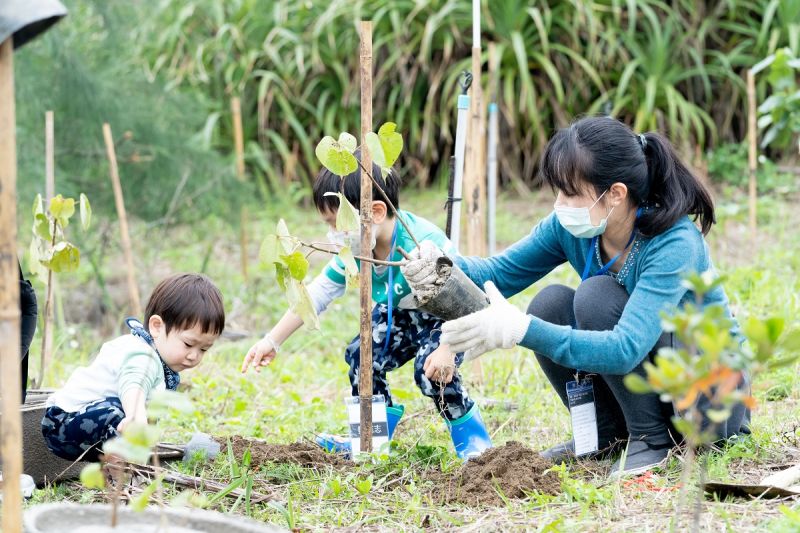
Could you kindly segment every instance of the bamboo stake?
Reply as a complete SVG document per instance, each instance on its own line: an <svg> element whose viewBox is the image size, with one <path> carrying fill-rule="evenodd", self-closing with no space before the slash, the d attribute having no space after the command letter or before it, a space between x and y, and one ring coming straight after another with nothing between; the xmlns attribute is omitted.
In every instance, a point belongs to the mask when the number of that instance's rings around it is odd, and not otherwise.
<svg viewBox="0 0 800 533"><path fill-rule="evenodd" d="M248 211L247 206L244 206L241 211L240 218L240 243L241 265L241 269L242 275L246 283L248 280L248 240L247 229Z"/></svg>
<svg viewBox="0 0 800 533"><path fill-rule="evenodd" d="M484 150L486 133L485 122L485 111L483 103L482 76L482 65L480 35L480 0L473 0L473 31L472 66L473 82L471 87L472 93L470 101L470 125L468 147L466 160L469 166L469 180L467 180L465 171L464 196L467 218L466 235L466 252L470 255L486 255L486 227L485 218L486 170Z"/></svg>
<svg viewBox="0 0 800 533"><path fill-rule="evenodd" d="M128 290L131 303L131 309L135 316L141 318L143 317L138 288L136 281L127 218L118 169L112 132L109 123L103 123L103 133L109 162L110 176L115 198L115 202L120 224L121 239L126 265Z"/></svg>
<svg viewBox="0 0 800 533"><path fill-rule="evenodd" d="M233 127L236 161L236 170L237 178L241 181L245 181L245 166L244 157L243 136L240 101L239 97L233 97L231 100L231 107L233 119Z"/></svg>
<svg viewBox="0 0 800 533"><path fill-rule="evenodd" d="M2 416L0 452L3 473L2 494L2 520L0 530L10 532L22 532L22 501L20 485L20 477L22 473L22 446L20 405L21 387L20 364L20 323L19 274L17 262L16 177L17 162L16 147L15 101L13 75L13 43L11 37L0 44L0 138L0 340L0 367L2 390Z"/></svg>
<svg viewBox="0 0 800 533"><path fill-rule="evenodd" d="M45 373L51 358L53 343L53 318L54 280L53 271L48 268L45 305L43 316L42 344L39 373L36 383L38 388L43 385ZM45 206L49 206L50 200L55 196L54 151L54 115L52 111L46 111L45 116ZM55 239L55 231L53 231L53 243Z"/></svg>
<svg viewBox="0 0 800 533"><path fill-rule="evenodd" d="M757 216L757 185L756 181L757 173L757 137L756 104L755 75L752 70L747 70L747 77L748 119L748 148L749 184L749 226L752 246L756 246Z"/></svg>
<svg viewBox="0 0 800 533"><path fill-rule="evenodd" d="M485 212L483 208L486 189L486 167L484 153L486 137L482 85L482 68L480 34L481 29L480 16L480 0L473 0L473 28L472 71L473 77L470 116L470 130L469 145L471 149L466 160L470 162L470 183L468 187L465 183L464 193L467 217L467 254L483 256L486 252L486 237ZM472 365L478 384L483 384L483 373L480 359L474 359Z"/></svg>
<svg viewBox="0 0 800 533"><path fill-rule="evenodd" d="M360 448L362 452L372 452L372 404L373 384L372 323L371 319L372 303L372 264L361 260L360 265L360 357L359 380L360 418ZM372 21L361 21L360 26L361 135L361 156L363 168L372 170L372 158L367 147L366 138L368 133L372 131ZM372 182L367 172L361 171L361 198L360 207L361 239L361 249L368 252L371 248L372 210Z"/></svg>

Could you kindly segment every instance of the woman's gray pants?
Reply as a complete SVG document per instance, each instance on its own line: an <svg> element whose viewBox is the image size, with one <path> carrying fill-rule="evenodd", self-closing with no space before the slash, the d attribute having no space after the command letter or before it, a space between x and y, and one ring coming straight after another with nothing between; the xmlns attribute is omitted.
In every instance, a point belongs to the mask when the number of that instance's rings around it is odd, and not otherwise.
<svg viewBox="0 0 800 533"><path fill-rule="evenodd" d="M652 447L660 448L673 445L671 421L674 411L671 403L662 402L657 394L637 394L628 390L623 382L624 375L601 374L593 376L593 381L598 431L598 441L600 450L625 439L642 439ZM528 313L548 322L560 325L569 325L576 329L598 331L612 330L618 322L629 297L626 290L610 276L595 276L581 283L577 290L561 285L550 285L539 292L529 304ZM543 371L565 405L567 406L566 383L575 379L576 369L560 366L543 354L535 353L536 357ZM749 433L749 412L743 405L737 405L733 410L731 417L716 429L721 440L739 433ZM663 333L647 357L652 359L661 347L674 346L675 342L671 333ZM646 376L641 362L632 372ZM652 320L661 320L654 310ZM746 380L741 386L749 388L749 384ZM700 405L701 412L705 410L702 404L703 398Z"/></svg>

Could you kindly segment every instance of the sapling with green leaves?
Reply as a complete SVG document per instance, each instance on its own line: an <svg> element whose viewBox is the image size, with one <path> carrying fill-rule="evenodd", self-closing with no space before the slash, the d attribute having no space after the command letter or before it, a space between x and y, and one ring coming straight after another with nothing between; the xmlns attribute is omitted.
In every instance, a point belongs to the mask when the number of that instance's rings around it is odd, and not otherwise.
<svg viewBox="0 0 800 533"><path fill-rule="evenodd" d="M742 329L747 341L731 334L732 322L720 305L702 305L704 296L721 284L725 278L708 271L701 274L688 275L684 282L686 288L695 294L695 301L670 314L662 313L663 331L674 334L679 342L677 347L660 349L653 362L644 361L646 377L636 374L627 374L625 384L632 391L638 393L659 393L663 401L672 402L677 413L673 418L673 425L685 438L686 452L683 473L681 505L675 511L679 514L685 505L698 449L712 445L720 440L718 429L732 415L732 410L745 407L753 410L757 402L749 390L743 390L739 385L750 375L756 375L778 367L795 363L800 345L800 330L785 331L785 321L779 317L760 319L751 316L743 322ZM699 526L699 513L702 493L701 489L697 494L693 523L695 531ZM700 488L704 484L706 466L704 457L699 466Z"/></svg>
<svg viewBox="0 0 800 533"><path fill-rule="evenodd" d="M338 255L344 265L348 287L358 286L358 268L356 259L384 266L399 266L402 262L381 260L353 253L353 244L341 244L329 242L316 242L299 238L290 234L285 221L281 219L277 224L275 232L266 236L261 246L259 256L262 267L267 268L273 267L278 284L284 292L291 311L295 313L309 329L319 329L318 317L304 281L309 269L308 257L315 252L320 252ZM367 135L366 143L374 162L381 168L380 180L364 167L354 154L358 147L356 137L343 131L337 139L327 135L318 143L315 152L321 164L332 173L343 178L360 168L362 172L366 172L385 200L388 208L400 224L404 225L415 242L416 238L384 191L381 183L402 151L403 145L402 135L396 131L396 124L389 122L381 126L377 133L371 132ZM351 237L350 242L356 244L359 237L359 212L347 199L342 192L331 192L327 195L338 197L339 205L335 220L335 230Z"/></svg>
<svg viewBox="0 0 800 533"><path fill-rule="evenodd" d="M163 430L160 422L177 415L188 415L194 412L194 406L185 395L172 391L167 390L154 392L148 405L148 422L133 422L127 425L121 435L104 443L103 454L99 463L91 463L82 469L80 476L81 483L87 488L92 489L109 490L108 495L112 505L111 528L117 525L117 511L124 486L128 479L124 463L147 464L151 457L157 473L160 469L158 455L153 452L162 435ZM140 494L131 500L131 508L136 511L144 511L154 495L160 495L164 475L159 472L155 479L146 485ZM163 505L163 498L157 497L158 504ZM111 479L113 484L110 488L107 479Z"/></svg>
<svg viewBox="0 0 800 533"><path fill-rule="evenodd" d="M51 199L46 210L41 195L37 194L33 204L33 215L32 238L30 249L30 270L42 281L46 281L47 292L45 302L43 340L39 373L37 383L41 385L48 363L49 353L46 347L48 335L52 335L47 318L51 314L50 306L52 302L53 280L54 273L74 272L80 265L80 251L74 244L66 239L65 231L76 211L76 202L74 198L65 198L59 194ZM87 231L90 227L92 211L89 201L85 194L81 193L78 201L82 231Z"/></svg>

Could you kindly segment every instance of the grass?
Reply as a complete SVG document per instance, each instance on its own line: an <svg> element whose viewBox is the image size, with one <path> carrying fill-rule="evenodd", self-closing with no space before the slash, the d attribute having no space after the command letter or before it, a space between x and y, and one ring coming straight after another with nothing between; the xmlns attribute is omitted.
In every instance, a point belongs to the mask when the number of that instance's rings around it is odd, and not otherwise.
<svg viewBox="0 0 800 533"><path fill-rule="evenodd" d="M309 211L278 204L267 206L249 223L251 272L246 284L239 270L238 228L225 219L210 217L199 227L153 227L135 221L132 227L140 286L148 290L164 275L175 270L204 271L217 281L225 295L229 329L251 333L238 342L220 341L200 367L183 375L187 393L199 410L192 416L164 421L165 440L182 443L194 430L220 435L242 435L284 444L313 437L316 432L345 430L346 419L343 399L350 392L342 349L358 330L358 296L351 291L322 316L320 332L299 331L285 346L275 362L259 374L239 374L240 360L253 341L276 322L286 305L270 274L255 271L258 236L270 231L279 217L285 218L293 234L321 238L326 228ZM607 481L608 462L585 462L557 468L564 492L556 497L533 493L527 500L507 500L505 507L485 508L437 505L425 473L430 467L458 468L445 426L430 402L417 391L409 364L389 376L394 397L408 410L396 433L396 454L347 471L311 471L289 465L276 465L252 471L254 491L275 491L283 497L281 504L258 504L221 498L210 506L296 529L339 529L411 530L428 529L571 531L667 531L676 505L681 459L675 456L664 472L634 483ZM800 311L800 258L794 238L800 217L793 208L795 197L769 197L760 201L760 236L754 244L746 234L746 203L738 190L729 190L718 199L720 222L708 239L717 268L730 277L725 286L737 315L781 313L795 322ZM570 437L569 418L527 349L516 349L489 354L481 359L482 377L469 363L463 370L472 396L478 401L495 444L515 439L539 450ZM102 231L83 242L84 258L91 258L96 268L85 261L78 274L60 279L62 324L57 330L57 352L46 385L59 385L77 365L85 364L103 341L119 333L125 296L124 274L113 225L102 238ZM796 367L755 378L754 385L760 404L752 422L753 435L708 456L710 477L715 480L756 481L781 465L800 459L800 378ZM800 509L794 502L705 499L702 529L796 531L800 526ZM497 235L503 247L520 238L549 210L553 199L547 191L529 198L502 198ZM432 191L404 196L402 205L444 226L443 192ZM227 483L236 469L224 453L212 464L174 464L172 468ZM103 495L66 483L37 492L33 502L63 500L94 501ZM523 307L540 288L554 281L576 285L578 275L563 267L511 300ZM31 359L38 361L38 336ZM320 266L325 258L314 256Z"/></svg>

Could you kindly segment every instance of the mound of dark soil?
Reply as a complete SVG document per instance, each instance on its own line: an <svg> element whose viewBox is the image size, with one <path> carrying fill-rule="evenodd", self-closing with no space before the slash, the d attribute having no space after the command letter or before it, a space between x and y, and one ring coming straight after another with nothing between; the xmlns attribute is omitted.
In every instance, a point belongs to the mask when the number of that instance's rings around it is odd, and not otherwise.
<svg viewBox="0 0 800 533"><path fill-rule="evenodd" d="M497 506L504 505L503 497L507 499L525 498L528 494L536 491L547 494L555 495L561 492L561 484L557 473L545 471L553 466L551 462L543 458L535 451L519 442L511 441L502 446L488 450L478 457L467 462L455 473L443 475L441 480L434 480L436 485L432 490L435 498L446 504L456 503L472 505L482 505Z"/></svg>
<svg viewBox="0 0 800 533"><path fill-rule="evenodd" d="M352 463L340 455L329 453L313 443L307 442L298 442L290 444L271 444L261 440L235 436L231 436L230 441L234 455L240 462L246 450L250 449L251 459L251 465L256 468L262 465L270 463L290 463L309 468L317 468L329 466L337 467L352 466ZM217 438L223 447L227 447L228 438Z"/></svg>

